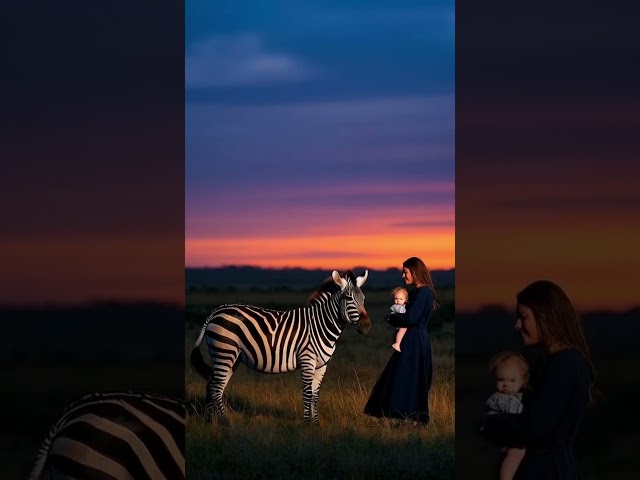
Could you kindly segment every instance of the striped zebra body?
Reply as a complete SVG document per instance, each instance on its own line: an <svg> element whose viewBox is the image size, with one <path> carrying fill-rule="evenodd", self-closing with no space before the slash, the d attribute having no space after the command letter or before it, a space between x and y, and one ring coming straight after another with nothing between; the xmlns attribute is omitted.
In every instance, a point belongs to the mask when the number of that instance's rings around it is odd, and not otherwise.
<svg viewBox="0 0 640 480"><path fill-rule="evenodd" d="M206 407L208 420L216 412L225 426L229 424L222 398L224 390L238 364L243 363L254 370L266 373L281 373L300 369L302 373L304 420L313 417L315 424L319 423L317 407L320 386L328 363L334 353L337 340L347 324L353 324L362 333L366 333L370 327L369 317L364 307L364 296L360 288L366 280L368 271L364 276L356 278L352 272L347 272L344 278L334 271L330 280L311 296L306 307L283 311L242 304L221 305L212 312L203 325L191 355L191 362L195 370L208 380L206 388ZM205 337L213 366L209 366L204 362L199 346Z"/></svg>
<svg viewBox="0 0 640 480"><path fill-rule="evenodd" d="M129 392L92 393L67 407L59 420L54 424L40 449L29 480L146 480L183 480L185 476L184 443L186 410L183 401L160 395Z"/></svg>

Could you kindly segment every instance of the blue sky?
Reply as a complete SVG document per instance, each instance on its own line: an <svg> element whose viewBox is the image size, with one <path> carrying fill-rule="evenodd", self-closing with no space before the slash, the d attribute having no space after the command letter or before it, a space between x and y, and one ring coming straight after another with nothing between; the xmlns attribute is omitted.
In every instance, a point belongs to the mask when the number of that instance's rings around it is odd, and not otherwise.
<svg viewBox="0 0 640 480"><path fill-rule="evenodd" d="M399 235L429 235L429 227L448 227L453 237L454 219L454 1L432 2L187 1L186 6L185 80L186 136L186 263L202 263L191 256L190 239L210 240L219 236L245 238L322 238L338 254L339 234L347 229L357 230L363 238L376 232L393 230ZM212 246L216 255L205 261L213 265L242 261L242 257L229 256L222 245ZM419 252L399 252L398 261ZM453 243L451 239L449 266L453 266ZM430 256L428 247L422 254Z"/></svg>

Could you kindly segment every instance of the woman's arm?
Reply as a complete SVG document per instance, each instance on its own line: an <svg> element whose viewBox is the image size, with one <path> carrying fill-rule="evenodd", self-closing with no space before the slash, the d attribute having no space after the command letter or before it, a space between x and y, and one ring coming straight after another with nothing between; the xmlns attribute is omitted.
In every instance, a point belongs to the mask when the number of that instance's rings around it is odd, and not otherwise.
<svg viewBox="0 0 640 480"><path fill-rule="evenodd" d="M498 414L486 415L481 430L482 435L488 440L500 446L505 446L523 448L526 442L523 434L525 430L524 419L524 414L516 414L496 413Z"/></svg>
<svg viewBox="0 0 640 480"><path fill-rule="evenodd" d="M421 319L430 314L433 308L434 295L431 289L427 287L423 287L416 290L415 296L408 306L406 313L402 314L395 313L390 315L387 319L387 322L394 327L406 327L410 328L418 325Z"/></svg>
<svg viewBox="0 0 640 480"><path fill-rule="evenodd" d="M531 405L526 424L525 437L527 444L534 445L544 445L552 436L558 425L567 414L575 414L575 410L581 410L585 408L588 401L589 377L588 363L576 349L563 352L556 353L557 357L551 361L545 377L539 389L533 392Z"/></svg>

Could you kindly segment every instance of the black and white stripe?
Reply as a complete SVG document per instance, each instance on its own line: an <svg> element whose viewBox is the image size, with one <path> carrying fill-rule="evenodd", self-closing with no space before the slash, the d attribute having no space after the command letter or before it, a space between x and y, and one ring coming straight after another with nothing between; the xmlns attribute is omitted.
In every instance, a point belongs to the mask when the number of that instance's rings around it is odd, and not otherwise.
<svg viewBox="0 0 640 480"><path fill-rule="evenodd" d="M224 390L234 370L240 362L257 371L268 373L279 373L302 369L304 420L313 417L315 424L319 423L317 408L319 389L329 361L334 352L337 340L347 324L354 324L360 333L367 333L371 324L364 305L364 296L360 288L366 282L368 271L358 278L349 270L343 277L335 270L330 278L310 298L306 307L283 311L242 304L223 305L215 309L204 323L191 354L192 367L207 380L206 393L207 419L211 418L214 412L218 414L223 424L229 424L222 398ZM213 367L205 364L199 346L205 336Z"/></svg>
<svg viewBox="0 0 640 480"><path fill-rule="evenodd" d="M97 393L88 395L67 407L59 420L54 424L40 449L29 480L61 479L92 480L181 480L185 478L185 421L186 413L184 403L180 400L160 395L129 392Z"/></svg>

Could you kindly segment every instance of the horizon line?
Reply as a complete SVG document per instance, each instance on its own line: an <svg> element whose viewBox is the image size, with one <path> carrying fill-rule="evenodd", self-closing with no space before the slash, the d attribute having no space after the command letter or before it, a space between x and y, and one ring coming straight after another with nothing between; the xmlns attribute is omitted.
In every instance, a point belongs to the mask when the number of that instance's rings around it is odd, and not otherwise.
<svg viewBox="0 0 640 480"><path fill-rule="evenodd" d="M94 308L131 307L159 307L169 309L182 309L186 305L176 304L172 302L155 301L146 299L134 300L123 300L113 299L108 301L87 301L56 303L42 303L38 302L30 303L19 303L13 304L4 302L0 303L0 311L8 311L51 310ZM621 316L640 313L640 304L618 309L603 307L597 307L584 309L580 309L579 316L590 315L614 315ZM489 310L499 311L501 313L509 313L511 309L495 304L486 304L473 309L456 309L454 316L454 322L457 315L461 315L466 316L480 314L485 314Z"/></svg>
<svg viewBox="0 0 640 480"><path fill-rule="evenodd" d="M334 268L333 269L320 267L302 267L298 266L278 267L273 267L245 264L232 264L228 265L218 265L220 266L202 265L197 266L191 265L185 265L185 269L211 269L234 268L253 268L265 270L291 270L295 269L304 270L319 270L326 271L339 270ZM396 270L400 271L401 269L397 267L368 267L360 265L353 266L348 269L364 269L372 271L391 270ZM450 271L455 270L455 265L454 267L429 269L430 272L437 271Z"/></svg>

